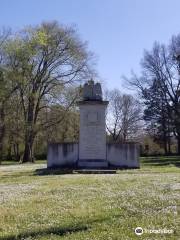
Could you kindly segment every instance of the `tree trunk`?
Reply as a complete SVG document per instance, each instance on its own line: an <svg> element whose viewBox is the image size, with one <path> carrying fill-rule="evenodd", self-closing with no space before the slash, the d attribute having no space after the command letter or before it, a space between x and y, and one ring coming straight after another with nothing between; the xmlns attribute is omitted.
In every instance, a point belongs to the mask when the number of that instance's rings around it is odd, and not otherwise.
<svg viewBox="0 0 180 240"><path fill-rule="evenodd" d="M166 156L168 153L167 146L167 142L168 141L164 140L164 152Z"/></svg>
<svg viewBox="0 0 180 240"><path fill-rule="evenodd" d="M170 123L168 120L168 154L171 155L172 154L171 149L171 130Z"/></svg>
<svg viewBox="0 0 180 240"><path fill-rule="evenodd" d="M165 130L163 133L163 142L164 150L164 154L167 155L168 154L167 143L167 135Z"/></svg>
<svg viewBox="0 0 180 240"><path fill-rule="evenodd" d="M34 155L33 151L34 137L32 131L28 131L28 129L25 137L25 145L23 157L22 161L23 163L26 162L34 162Z"/></svg>
<svg viewBox="0 0 180 240"><path fill-rule="evenodd" d="M19 148L19 144L18 143L14 143L13 145L13 149L15 158L16 161L20 161L20 157Z"/></svg>
<svg viewBox="0 0 180 240"><path fill-rule="evenodd" d="M177 154L180 155L180 135L178 135L177 138Z"/></svg>
<svg viewBox="0 0 180 240"><path fill-rule="evenodd" d="M23 158L23 161L21 162L34 162L33 151L33 145L31 139L28 139L31 141L29 142L26 141L25 146Z"/></svg>
<svg viewBox="0 0 180 240"><path fill-rule="evenodd" d="M168 154L171 155L172 154L171 149L171 141L169 136L168 145Z"/></svg>
<svg viewBox="0 0 180 240"><path fill-rule="evenodd" d="M25 130L25 145L24 152L23 156L22 163L27 162L34 162L33 148L34 138L35 138L34 129L35 122L34 121L35 117L34 110L34 101L33 97L30 97L29 100L27 115Z"/></svg>
<svg viewBox="0 0 180 240"><path fill-rule="evenodd" d="M4 104L2 104L0 108L0 164L1 164L3 156L3 147L5 132L5 121L4 123L5 119Z"/></svg>
<svg viewBox="0 0 180 240"><path fill-rule="evenodd" d="M12 160L13 159L12 154L12 144L10 142L8 145L7 154L7 158L8 160Z"/></svg>

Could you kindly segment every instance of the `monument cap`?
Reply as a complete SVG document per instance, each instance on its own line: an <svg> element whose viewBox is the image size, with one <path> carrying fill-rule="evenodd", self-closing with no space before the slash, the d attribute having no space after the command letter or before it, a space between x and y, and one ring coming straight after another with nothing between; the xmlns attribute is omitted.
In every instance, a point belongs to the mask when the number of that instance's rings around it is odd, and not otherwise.
<svg viewBox="0 0 180 240"><path fill-rule="evenodd" d="M102 101L102 91L101 84L99 83L94 83L94 82L92 79L90 80L84 84L83 91L83 100L86 101Z"/></svg>

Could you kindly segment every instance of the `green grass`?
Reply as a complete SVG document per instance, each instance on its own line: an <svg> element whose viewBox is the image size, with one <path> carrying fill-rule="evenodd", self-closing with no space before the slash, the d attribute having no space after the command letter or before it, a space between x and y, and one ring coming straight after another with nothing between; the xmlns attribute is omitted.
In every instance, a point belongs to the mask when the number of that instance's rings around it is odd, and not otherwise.
<svg viewBox="0 0 180 240"><path fill-rule="evenodd" d="M99 240L153 239L180 239L179 224L178 206L180 202L180 157L161 157L157 158L141 158L141 169L131 170L120 170L115 174L74 174L62 171L50 171L42 170L47 166L43 162L35 164L13 165L5 165L0 167L0 238L5 240L24 239L30 240L35 239L42 240L44 239ZM147 229L170 229L175 232L172 234L161 234L145 233L140 236L135 236L134 229L138 226Z"/></svg>

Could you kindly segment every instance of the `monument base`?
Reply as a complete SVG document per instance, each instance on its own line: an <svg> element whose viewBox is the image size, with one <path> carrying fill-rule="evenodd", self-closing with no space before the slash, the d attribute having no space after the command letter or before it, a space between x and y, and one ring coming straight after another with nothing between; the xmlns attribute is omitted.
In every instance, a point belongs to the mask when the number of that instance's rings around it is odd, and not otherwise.
<svg viewBox="0 0 180 240"><path fill-rule="evenodd" d="M136 143L109 144L106 145L107 151L106 159L81 159L79 156L79 150L78 143L53 143L48 145L47 168L59 167L64 168L66 167L71 168L77 169L75 168L86 169L94 169L121 168L139 168L139 145Z"/></svg>
<svg viewBox="0 0 180 240"><path fill-rule="evenodd" d="M108 161L103 159L80 159L82 160L78 160L78 167L83 168L108 168Z"/></svg>

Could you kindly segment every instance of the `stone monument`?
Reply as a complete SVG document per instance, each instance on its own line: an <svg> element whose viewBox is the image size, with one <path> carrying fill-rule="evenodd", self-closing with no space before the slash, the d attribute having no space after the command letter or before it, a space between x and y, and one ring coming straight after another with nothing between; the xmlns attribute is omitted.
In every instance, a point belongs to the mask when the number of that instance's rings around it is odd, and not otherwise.
<svg viewBox="0 0 180 240"><path fill-rule="evenodd" d="M105 114L106 108L108 104L108 101L102 101L102 92L101 85L98 83L95 84L93 80L89 80L84 86L83 91L83 100L78 103L80 111L80 125L79 148L79 154L78 167L107 167L108 165L106 154L106 137L105 118Z"/></svg>
<svg viewBox="0 0 180 240"><path fill-rule="evenodd" d="M84 84L82 95L82 100L78 102L79 107L80 111L80 126L79 143L48 143L47 168L54 168L58 167L65 168L63 167L75 168L90 168L94 169L101 168L101 169L110 167L121 168L139 168L139 148L138 144L133 142L119 143L106 143L105 112L109 101L103 101L102 95L102 91L100 83L95 83L91 80Z"/></svg>

